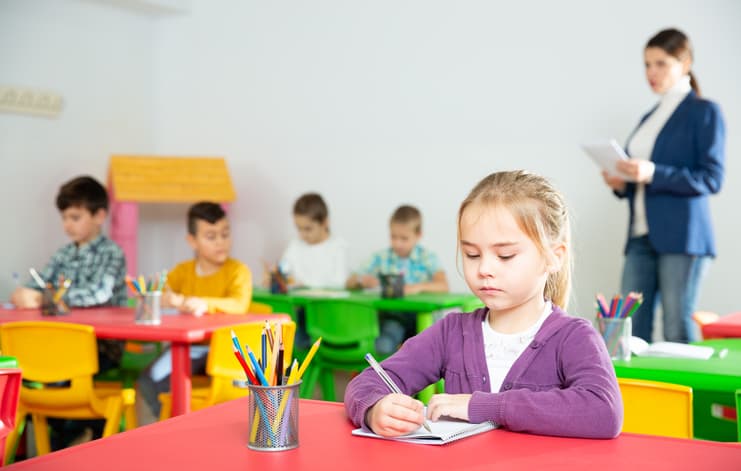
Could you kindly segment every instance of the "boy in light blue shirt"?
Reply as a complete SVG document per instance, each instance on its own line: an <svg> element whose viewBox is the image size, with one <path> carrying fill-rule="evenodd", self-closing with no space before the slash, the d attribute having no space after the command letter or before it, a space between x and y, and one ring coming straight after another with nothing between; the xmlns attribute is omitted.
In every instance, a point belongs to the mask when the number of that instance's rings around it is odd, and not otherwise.
<svg viewBox="0 0 741 471"><path fill-rule="evenodd" d="M404 294L414 294L422 292L447 292L449 288L446 276L435 254L419 244L422 234L422 220L420 211L413 206L403 205L395 210L390 221L390 247L373 254L368 262L350 276L347 282L347 288L376 288L379 284L378 275L391 273L404 274ZM407 313L380 313L381 334L376 341L376 350L383 354L392 353L402 341L415 333L415 318Z"/></svg>

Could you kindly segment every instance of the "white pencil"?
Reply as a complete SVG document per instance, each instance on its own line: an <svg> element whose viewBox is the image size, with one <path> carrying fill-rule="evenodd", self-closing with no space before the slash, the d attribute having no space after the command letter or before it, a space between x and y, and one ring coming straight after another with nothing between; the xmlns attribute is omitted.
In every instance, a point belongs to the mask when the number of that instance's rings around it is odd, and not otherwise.
<svg viewBox="0 0 741 471"><path fill-rule="evenodd" d="M387 373L375 359L371 353L366 353L365 358L372 368L381 378L387 386L392 392L402 394L400 389L388 375ZM431 432L431 429L426 419L422 425L429 432Z"/></svg>
<svg viewBox="0 0 741 471"><path fill-rule="evenodd" d="M45 289L46 288L46 284L35 269L33 267L29 269L29 271L32 277L37 284L41 289Z"/></svg>

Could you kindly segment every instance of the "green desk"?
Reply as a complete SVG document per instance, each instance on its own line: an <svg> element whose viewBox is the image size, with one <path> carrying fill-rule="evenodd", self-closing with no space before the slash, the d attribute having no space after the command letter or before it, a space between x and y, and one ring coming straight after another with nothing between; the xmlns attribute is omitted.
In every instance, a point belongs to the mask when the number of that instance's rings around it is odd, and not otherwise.
<svg viewBox="0 0 741 471"><path fill-rule="evenodd" d="M649 357L632 357L630 361L613 361L617 377L652 380L689 386L693 388L693 418L695 438L720 441L739 441L736 421L728 418L723 418L723 412L730 412L736 409L735 390L741 390L741 339L717 339L696 342L692 344L714 347L716 352L709 360ZM726 348L727 354L718 356Z"/></svg>
<svg viewBox="0 0 741 471"><path fill-rule="evenodd" d="M480 300L472 294L448 293L422 293L406 296L402 298L381 298L380 293L359 291L303 290L292 291L287 294L274 294L263 288L255 287L252 297L254 301L270 305L274 308L274 312L284 312L288 310L295 320L295 312L296 308L305 306L315 300L322 300L341 299L370 305L378 311L387 311L406 312L416 315L416 327L418 333L432 325L434 321L433 312L446 309L459 308L464 312L470 311L483 306ZM420 392L418 396L425 404L434 392L434 385Z"/></svg>
<svg viewBox="0 0 741 471"><path fill-rule="evenodd" d="M288 305L295 307L304 307L314 300L342 299L372 305L376 310L406 312L416 314L417 324L417 333L432 325L433 321L433 312L445 309L460 308L464 311L471 310L483 306L480 300L472 294L448 293L421 293L393 299L381 298L379 293L372 293L360 291L338 291L336 296L331 295L329 290L315 290L319 295L312 295L310 290L306 291L298 290L284 294L273 294L262 288L255 287L253 293L253 300L265 304L282 307ZM325 291L328 295L320 295Z"/></svg>

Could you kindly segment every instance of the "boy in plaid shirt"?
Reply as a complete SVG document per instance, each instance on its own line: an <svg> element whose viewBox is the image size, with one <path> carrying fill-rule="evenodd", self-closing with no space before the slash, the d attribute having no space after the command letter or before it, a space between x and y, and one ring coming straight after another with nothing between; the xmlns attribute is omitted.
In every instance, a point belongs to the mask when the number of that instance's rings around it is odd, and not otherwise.
<svg viewBox="0 0 741 471"><path fill-rule="evenodd" d="M61 214L63 228L71 242L56 251L40 274L43 281L58 289L60 278L72 280L62 299L69 307L115 306L125 306L127 301L125 282L125 259L121 247L101 233L108 211L108 196L104 187L92 177L82 175L62 185L56 199L56 205ZM104 371L118 366L122 352L122 341L98 340L99 371ZM42 298L41 289L32 279L26 286L17 288L11 296L11 300L18 308L40 308Z"/></svg>

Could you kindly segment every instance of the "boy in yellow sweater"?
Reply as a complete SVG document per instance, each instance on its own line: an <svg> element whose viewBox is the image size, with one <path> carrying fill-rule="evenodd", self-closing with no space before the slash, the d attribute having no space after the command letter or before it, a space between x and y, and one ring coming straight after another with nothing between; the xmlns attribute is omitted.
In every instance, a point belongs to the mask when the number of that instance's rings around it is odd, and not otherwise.
<svg viewBox="0 0 741 471"><path fill-rule="evenodd" d="M246 314L251 299L252 283L250 270L242 263L229 257L232 242L229 223L223 209L217 203L202 202L193 205L188 212L188 228L187 241L195 254L195 258L178 264L168 275L168 290L163 297L163 306L176 308L181 311L198 315L219 312L233 314Z"/></svg>
<svg viewBox="0 0 741 471"><path fill-rule="evenodd" d="M217 313L240 314L247 313L251 301L252 285L251 273L246 265L229 257L231 246L231 237L229 223L221 206L211 202L201 202L193 205L188 212L188 228L187 241L195 254L195 258L178 264L168 275L167 290L163 295L163 306L177 309L182 312L197 315ZM138 383L139 396L146 401L137 401L137 404L146 402L155 418L159 416L160 406L157 395L170 389L171 357L168 349L151 366L140 375ZM190 349L192 374L204 374L208 347L204 345L192 345ZM148 415L139 408L140 423L150 422Z"/></svg>

